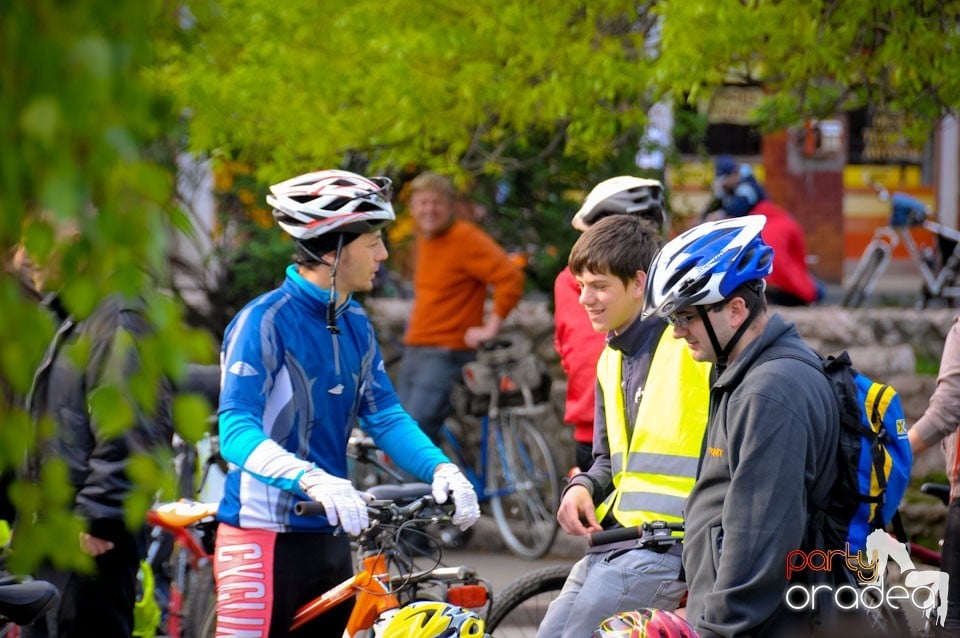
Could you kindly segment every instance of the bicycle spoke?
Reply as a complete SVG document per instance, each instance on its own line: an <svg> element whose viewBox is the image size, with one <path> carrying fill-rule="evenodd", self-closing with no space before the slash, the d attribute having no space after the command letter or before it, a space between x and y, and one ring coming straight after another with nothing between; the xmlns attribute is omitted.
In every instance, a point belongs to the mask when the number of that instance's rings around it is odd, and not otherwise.
<svg viewBox="0 0 960 638"><path fill-rule="evenodd" d="M491 444L490 481L496 487L491 501L493 512L504 541L513 552L524 557L533 558L541 556L549 549L557 530L555 512L558 505L559 483L553 461L543 436L523 417L505 410L495 427Z"/></svg>

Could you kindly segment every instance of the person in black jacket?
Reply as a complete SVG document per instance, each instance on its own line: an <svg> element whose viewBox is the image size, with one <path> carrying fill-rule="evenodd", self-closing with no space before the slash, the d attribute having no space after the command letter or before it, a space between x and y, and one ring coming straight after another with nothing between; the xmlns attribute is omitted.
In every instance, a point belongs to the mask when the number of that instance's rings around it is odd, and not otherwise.
<svg viewBox="0 0 960 638"><path fill-rule="evenodd" d="M38 575L56 584L63 595L58 611L48 616L50 627L31 628L23 633L27 636L89 636L126 638L133 635L137 572L144 549L144 535L126 526L124 504L134 485L127 473L128 462L135 453L150 453L171 443L170 388L164 380L158 389L158 400L150 413L137 408L129 428L119 434L102 431L88 406L92 394L105 385L123 389L140 364L137 341L152 332L140 302L114 297L105 299L87 319L77 325L71 316L64 317L36 376L29 406L36 417L46 415L56 422L56 434L42 447L41 462L53 457L65 460L74 496L74 512L88 523L79 540L81 550L94 558L95 570L92 574L61 572L47 565ZM81 341L90 347L85 365L77 366L75 348Z"/></svg>

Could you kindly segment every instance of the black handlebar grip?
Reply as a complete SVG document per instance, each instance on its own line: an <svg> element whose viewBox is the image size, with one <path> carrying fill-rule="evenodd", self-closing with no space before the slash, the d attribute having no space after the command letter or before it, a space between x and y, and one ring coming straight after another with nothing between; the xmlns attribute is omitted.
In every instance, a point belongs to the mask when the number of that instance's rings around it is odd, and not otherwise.
<svg viewBox="0 0 960 638"><path fill-rule="evenodd" d="M311 516L324 515L326 514L324 506L321 503L313 501L299 501L294 506L294 513L300 516Z"/></svg>
<svg viewBox="0 0 960 638"><path fill-rule="evenodd" d="M590 547L594 547L622 541L639 539L643 533L642 527L637 526L622 528L616 528L593 533L588 536L588 543Z"/></svg>

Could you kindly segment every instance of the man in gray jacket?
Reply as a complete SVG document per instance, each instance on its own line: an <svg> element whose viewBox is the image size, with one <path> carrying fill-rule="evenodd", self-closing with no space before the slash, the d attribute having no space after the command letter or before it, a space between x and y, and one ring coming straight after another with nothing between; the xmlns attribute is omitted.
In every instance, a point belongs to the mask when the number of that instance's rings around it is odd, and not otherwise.
<svg viewBox="0 0 960 638"><path fill-rule="evenodd" d="M809 546L812 530L810 510L824 503L836 477L836 454L839 432L838 401L816 353L804 343L794 325L767 311L763 279L771 270L773 251L760 239L763 217L749 216L698 225L666 244L653 262L645 292L645 316L659 315L672 324L674 337L685 339L694 359L716 363L710 395L710 414L696 482L687 502L683 562L689 590L686 617L702 637L810 635L809 618L786 607L786 559L789 552Z"/></svg>

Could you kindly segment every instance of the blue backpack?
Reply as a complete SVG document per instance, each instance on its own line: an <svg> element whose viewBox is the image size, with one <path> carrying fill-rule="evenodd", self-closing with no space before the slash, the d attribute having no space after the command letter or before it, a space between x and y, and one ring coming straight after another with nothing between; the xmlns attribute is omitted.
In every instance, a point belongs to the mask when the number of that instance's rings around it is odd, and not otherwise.
<svg viewBox="0 0 960 638"><path fill-rule="evenodd" d="M897 511L909 482L912 464L912 454L907 435L906 421L898 394L891 386L876 382L853 368L849 355L845 352L823 359L823 371L830 380L838 397L841 423L838 450L838 476L826 502L821 508L823 514L821 528L827 549L845 550L848 543L851 553L864 549L866 536L875 529L887 529L892 525L900 541L907 541Z"/></svg>

